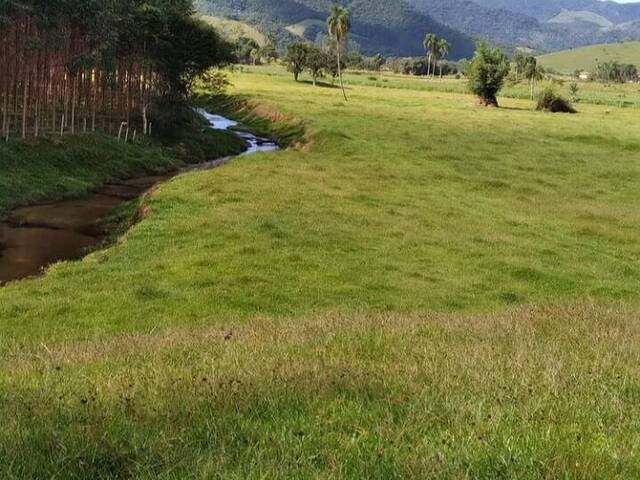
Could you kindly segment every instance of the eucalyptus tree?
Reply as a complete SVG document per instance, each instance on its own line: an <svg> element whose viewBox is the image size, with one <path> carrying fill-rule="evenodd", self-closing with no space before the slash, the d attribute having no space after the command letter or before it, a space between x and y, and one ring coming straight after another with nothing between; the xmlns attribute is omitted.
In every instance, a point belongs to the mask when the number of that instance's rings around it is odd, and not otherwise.
<svg viewBox="0 0 640 480"><path fill-rule="evenodd" d="M328 19L327 17L327 26L329 34L334 40L336 44L337 62L338 75L342 91L345 101L347 100L346 92L344 86L342 71L341 50L347 42L349 33L351 28L351 13L346 7L336 4L332 6Z"/></svg>
<svg viewBox="0 0 640 480"><path fill-rule="evenodd" d="M102 129L109 130L121 123L143 122L142 132L147 133L146 108L154 100L170 94L184 103L194 78L209 67L230 60L228 45L220 39L214 30L193 17L194 9L190 0L0 0L0 107L2 111L2 134L5 139L17 131L23 137L54 132L61 133ZM167 110L168 103L155 102L161 104L160 110Z"/></svg>

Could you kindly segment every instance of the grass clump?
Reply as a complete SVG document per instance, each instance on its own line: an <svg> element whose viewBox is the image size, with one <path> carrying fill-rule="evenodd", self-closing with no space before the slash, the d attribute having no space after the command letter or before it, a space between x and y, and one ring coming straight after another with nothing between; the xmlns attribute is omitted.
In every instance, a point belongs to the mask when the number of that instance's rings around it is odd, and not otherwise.
<svg viewBox="0 0 640 480"><path fill-rule="evenodd" d="M551 86L546 87L540 94L537 101L536 110L541 111L545 111L553 113L578 113L569 101L556 92Z"/></svg>

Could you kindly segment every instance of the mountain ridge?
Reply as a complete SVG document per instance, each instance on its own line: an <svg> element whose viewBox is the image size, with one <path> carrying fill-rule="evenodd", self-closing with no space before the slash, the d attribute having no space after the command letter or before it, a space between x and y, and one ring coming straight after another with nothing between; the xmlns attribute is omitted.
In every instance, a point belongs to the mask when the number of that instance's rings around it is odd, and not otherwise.
<svg viewBox="0 0 640 480"><path fill-rule="evenodd" d="M429 16L419 12L403 0L386 0L382 2L374 2L363 0L348 0L345 4L353 11L352 24L352 35L357 38L364 53L381 53L389 55L423 55L422 41L427 31L449 39L452 46L451 53L452 58L461 58L469 56L473 51L475 39L438 22ZM197 4L199 11L206 14L218 15L255 24L262 25L280 40L294 35L287 27L311 21L325 21L328 12L334 2L330 0L199 0ZM313 41L319 30L315 28L309 36L302 34L306 39Z"/></svg>
<svg viewBox="0 0 640 480"><path fill-rule="evenodd" d="M397 56L414 56L423 54L422 41L426 33L432 33L448 39L452 46L450 58L456 59L471 56L475 40L482 39L509 49L524 48L542 53L598 44L640 39L640 3L620 4L608 1L588 0L344 0L345 5L353 11L352 38L365 54L379 53ZM300 38L312 41L325 33L324 22L334 0L198 0L197 4L202 13L226 17L258 26L281 47Z"/></svg>

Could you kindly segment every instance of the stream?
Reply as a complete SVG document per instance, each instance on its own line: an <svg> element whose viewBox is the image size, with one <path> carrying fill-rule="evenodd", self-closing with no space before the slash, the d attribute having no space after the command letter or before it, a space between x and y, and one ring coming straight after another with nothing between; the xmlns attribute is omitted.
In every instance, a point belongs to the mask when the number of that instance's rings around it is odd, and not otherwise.
<svg viewBox="0 0 640 480"><path fill-rule="evenodd" d="M101 227L101 221L114 209L142 195L152 187L181 173L218 167L234 157L226 157L188 166L179 171L157 176L149 176L107 183L95 193L80 198L60 201L54 203L25 207L14 210L5 221L0 222L0 284L41 274L46 267L58 261L80 259L90 250L99 246L105 240L107 233ZM274 151L279 148L275 142L240 130L233 131L246 141L248 148L242 155ZM213 129L225 130L237 127L238 123L221 116L211 114L203 110L197 111L205 118Z"/></svg>

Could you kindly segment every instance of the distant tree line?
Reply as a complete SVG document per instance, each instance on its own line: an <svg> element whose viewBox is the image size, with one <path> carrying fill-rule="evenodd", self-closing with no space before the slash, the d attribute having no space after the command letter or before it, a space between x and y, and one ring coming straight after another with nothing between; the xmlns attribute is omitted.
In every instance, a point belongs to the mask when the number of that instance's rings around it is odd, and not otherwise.
<svg viewBox="0 0 640 480"><path fill-rule="evenodd" d="M271 42L261 47L256 40L248 37L240 37L236 42L234 46L235 61L240 64L246 64L257 65L264 62L271 63L279 58L278 52L274 45Z"/></svg>
<svg viewBox="0 0 640 480"><path fill-rule="evenodd" d="M429 66L427 59L423 57L419 58L397 58L387 59L386 66L390 71L402 74L420 76L426 76L433 70ZM457 62L449 60L440 60L438 63L439 72L443 75L457 75L465 73L463 67L464 62Z"/></svg>
<svg viewBox="0 0 640 480"><path fill-rule="evenodd" d="M338 58L335 50L330 46L317 46L304 43L294 43L289 46L283 60L285 66L294 76L295 81L299 81L299 76L304 72L308 72L312 79L314 86L316 85L318 80L327 76L331 78L335 81L339 74L338 69ZM347 67L344 59L340 59L342 70Z"/></svg>
<svg viewBox="0 0 640 480"><path fill-rule="evenodd" d="M351 27L351 12L341 5L335 4L331 9L326 22L328 36L323 38L322 44L318 46L298 42L289 45L283 62L289 71L293 73L295 81L299 80L300 74L306 70L310 73L315 87L319 78L329 75L334 79L338 78L345 101L347 97L342 77L342 73L346 65L345 60L345 54L348 43L348 37Z"/></svg>
<svg viewBox="0 0 640 480"><path fill-rule="evenodd" d="M640 81L640 78L637 66L630 64L623 64L616 61L608 61L610 62L598 63L593 75L594 79L607 83L623 83Z"/></svg>
<svg viewBox="0 0 640 480"><path fill-rule="evenodd" d="M4 139L17 134L24 138L54 132L58 133L101 130L115 131L123 124L144 134L150 134L152 123L174 122L180 114L166 114L171 107L179 111L195 78L212 66L232 60L231 46L222 40L213 29L194 17L192 0L0 0L0 93L1 131Z"/></svg>

